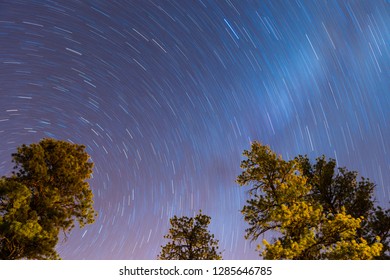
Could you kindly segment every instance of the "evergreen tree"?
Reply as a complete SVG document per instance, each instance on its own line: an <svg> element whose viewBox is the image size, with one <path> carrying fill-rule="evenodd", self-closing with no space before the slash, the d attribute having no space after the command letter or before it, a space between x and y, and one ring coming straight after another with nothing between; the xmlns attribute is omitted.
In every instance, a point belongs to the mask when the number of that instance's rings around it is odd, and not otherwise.
<svg viewBox="0 0 390 280"><path fill-rule="evenodd" d="M347 214L355 218L363 218L360 229L358 231L358 236L366 239L370 245L377 242L378 236L383 247L381 253L376 259L390 259L390 209L385 210L375 204L374 194L375 184L368 179L363 177L359 181L357 171L349 171L345 168L336 168L336 163L334 159L326 160L325 156L317 158L315 163L311 164L307 156L298 156L296 159L299 163L303 174L307 179L312 188L312 197L321 204L325 213L332 213L340 212L343 206Z"/></svg>
<svg viewBox="0 0 390 280"><path fill-rule="evenodd" d="M162 260L218 260L222 259L221 253L217 253L218 247L218 240L214 239L214 235L209 233L207 229L211 219L209 216L203 215L200 211L195 218L191 218L184 216L179 218L175 215L170 221L171 227L168 234L163 237L172 240L164 246L162 246L161 254L157 257Z"/></svg>
<svg viewBox="0 0 390 280"><path fill-rule="evenodd" d="M88 184L85 180L91 177L93 164L90 162L84 146L51 139L44 139L37 144L22 145L12 157L15 164L14 171L11 177L3 177L0 181L0 259L55 259L60 258L55 250L60 233L68 234L74 226L76 220L80 227L93 222L96 214L93 208L93 195Z"/></svg>
<svg viewBox="0 0 390 280"><path fill-rule="evenodd" d="M377 231L372 225L370 230L368 224L378 224L378 220L373 219L385 213L374 214L372 195L373 186L367 179L357 183L355 173L340 168L338 176L334 176L334 161L327 162L324 158L318 159L316 165L312 166L306 157L299 157L290 161L285 161L268 147L253 141L250 151L244 151L244 155L247 159L242 161L241 166L243 172L238 176L237 181L241 186L248 185L252 186L249 191L250 198L242 210L245 220L251 225L246 231L246 238L256 240L267 231L277 236L270 242L263 239L263 246L259 245L258 249L263 257L267 259L367 259L380 258L384 253L386 243L384 239L386 233L381 235L376 233L390 232L388 227Z"/></svg>

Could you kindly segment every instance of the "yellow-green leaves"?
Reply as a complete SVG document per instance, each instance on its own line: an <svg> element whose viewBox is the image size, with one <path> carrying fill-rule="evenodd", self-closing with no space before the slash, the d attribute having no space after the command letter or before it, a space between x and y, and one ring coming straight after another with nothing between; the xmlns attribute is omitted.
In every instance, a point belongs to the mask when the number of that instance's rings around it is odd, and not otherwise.
<svg viewBox="0 0 390 280"><path fill-rule="evenodd" d="M15 171L11 177L1 179L0 184L0 259L49 259L58 258L55 248L60 232L68 233L74 226L76 220L81 227L93 222L96 214L93 208L93 194L86 180L91 177L93 164L90 162L84 146L51 139L44 139L37 144L23 145L12 155L15 166Z"/></svg>
<svg viewBox="0 0 390 280"><path fill-rule="evenodd" d="M330 247L327 253L327 258L330 259L358 260L367 260L372 259L376 256L379 256L382 250L383 245L379 242L369 245L365 239L361 238L357 240L344 240L336 242L335 246Z"/></svg>
<svg viewBox="0 0 390 280"><path fill-rule="evenodd" d="M218 260L223 258L218 251L218 241L214 237L207 229L207 228L212 218L199 212L196 216L191 218L184 216L179 218L175 215L170 221L171 227L168 234L163 237L172 240L164 246L162 246L161 254L157 257L162 260Z"/></svg>
<svg viewBox="0 0 390 280"><path fill-rule="evenodd" d="M241 166L243 172L238 176L237 181L241 186L250 185L250 198L242 210L245 219L250 226L246 231L246 238L256 240L264 233L269 232L276 236L272 241L263 240L263 245L258 246L259 254L266 259L372 259L381 255L383 246L376 237L369 241L365 239L366 228L362 228L363 217L352 215L360 212L355 210L355 204L359 202L363 203L364 212L371 205L370 196L371 186L365 181L359 184L355 182L356 174L342 169L342 175L333 179L333 169L335 165L333 161L326 163L322 157L313 168L307 158L301 157L289 161L285 161L268 147L257 142L253 142L249 151L244 151L244 155L247 159L243 160ZM342 205L344 201L348 205L350 213ZM319 168L324 168L322 172L315 173ZM345 191L350 190L350 198ZM343 190L341 183L347 186Z"/></svg>

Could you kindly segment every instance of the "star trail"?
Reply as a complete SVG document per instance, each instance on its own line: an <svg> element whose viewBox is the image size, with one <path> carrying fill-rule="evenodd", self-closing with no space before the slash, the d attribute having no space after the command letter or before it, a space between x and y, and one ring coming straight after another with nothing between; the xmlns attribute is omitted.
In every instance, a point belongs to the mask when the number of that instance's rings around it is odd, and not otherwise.
<svg viewBox="0 0 390 280"><path fill-rule="evenodd" d="M235 183L244 149L249 149L251 141L256 140L268 145L285 159L290 159L299 154L306 154L313 159L323 154L376 183L376 198L379 204L388 207L390 198L390 66L389 53L390 31L390 2L385 0L361 1L236 1L232 0L134 1L5 1L0 1L0 175L8 175L12 167L11 155L19 145L32 143L48 137L85 145L94 164L93 178L89 181L94 194L95 208L99 215L95 223L82 229L75 228L66 242L59 242L58 250L62 259L156 259L169 227L169 219L174 216L192 216L200 209L212 218L209 229L219 240L224 259L258 259L256 245L244 239L246 225L240 212L247 198L246 190Z"/></svg>

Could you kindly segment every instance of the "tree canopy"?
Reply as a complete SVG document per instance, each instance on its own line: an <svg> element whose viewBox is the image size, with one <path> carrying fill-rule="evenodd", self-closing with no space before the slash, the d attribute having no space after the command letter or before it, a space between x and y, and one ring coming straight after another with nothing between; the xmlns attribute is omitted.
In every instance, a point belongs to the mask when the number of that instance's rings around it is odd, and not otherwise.
<svg viewBox="0 0 390 280"><path fill-rule="evenodd" d="M249 151L244 151L245 160L241 163L242 172L236 180L242 186L250 185L249 194L250 198L242 210L245 220L249 225L245 238L255 241L267 232L275 236L271 241L263 240L263 245L257 246L261 256L267 259L362 259L387 258L389 245L389 211L374 206L373 192L375 185L365 178L358 182L356 172L351 172L343 168L337 168L334 160L327 161L324 157L319 157L313 166L307 156L300 156L287 162L278 156L268 147L257 142L253 142Z"/></svg>
<svg viewBox="0 0 390 280"><path fill-rule="evenodd" d="M210 234L207 228L211 220L210 216L204 215L200 211L196 216L191 218L184 216L179 218L175 215L170 221L171 227L168 234L163 237L172 240L164 246L162 246L161 254L157 257L162 260L218 260L222 259L221 253L217 252L218 248L218 240L215 239L213 234Z"/></svg>
<svg viewBox="0 0 390 280"><path fill-rule="evenodd" d="M2 177L0 181L0 259L56 259L60 257L55 249L60 233L67 235L74 226L76 220L80 227L93 222L96 214L93 208L93 195L89 185L86 180L91 177L93 164L89 159L89 155L85 151L85 146L52 139L44 139L37 144L23 145L13 154L14 170L11 177Z"/></svg>

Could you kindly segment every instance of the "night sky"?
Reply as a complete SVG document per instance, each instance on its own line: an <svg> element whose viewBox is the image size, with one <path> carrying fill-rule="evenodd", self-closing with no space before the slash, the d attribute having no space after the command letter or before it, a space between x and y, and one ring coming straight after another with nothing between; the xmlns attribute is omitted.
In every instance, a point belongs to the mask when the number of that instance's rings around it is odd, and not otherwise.
<svg viewBox="0 0 390 280"><path fill-rule="evenodd" d="M86 145L95 167L90 184L94 194L95 208L99 215L95 223L82 229L75 228L67 241L59 243L58 250L63 259L156 259L169 227L169 219L174 216L193 216L200 210L213 218L209 229L219 240L224 259L257 259L256 244L243 239L246 225L240 212L248 197L245 189L235 183L244 149L249 149L251 141L256 140L268 145L285 159L290 159L299 154L306 154L313 159L323 154L336 159L338 163L377 183L376 196L379 204L388 208L390 197L390 58L390 2L385 0L347 1L232 1L180 0L174 1L32 1L0 0L0 175L10 174L11 156L18 146L40 141L44 136Z"/></svg>

